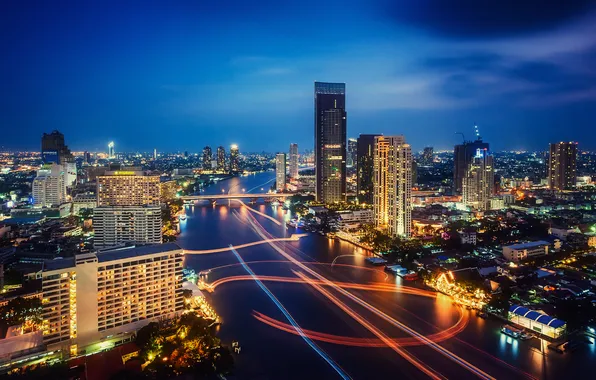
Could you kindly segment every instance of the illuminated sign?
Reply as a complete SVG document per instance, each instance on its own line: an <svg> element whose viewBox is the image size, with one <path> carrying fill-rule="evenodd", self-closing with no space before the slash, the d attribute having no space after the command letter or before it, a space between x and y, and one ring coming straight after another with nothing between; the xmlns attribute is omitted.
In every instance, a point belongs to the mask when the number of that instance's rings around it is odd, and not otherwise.
<svg viewBox="0 0 596 380"><path fill-rule="evenodd" d="M324 148L331 149L340 149L341 147L341 145L339 144L328 144L324 145Z"/></svg>
<svg viewBox="0 0 596 380"><path fill-rule="evenodd" d="M135 172L133 171L116 171L115 170L114 175L120 175L124 176L129 175L135 175Z"/></svg>

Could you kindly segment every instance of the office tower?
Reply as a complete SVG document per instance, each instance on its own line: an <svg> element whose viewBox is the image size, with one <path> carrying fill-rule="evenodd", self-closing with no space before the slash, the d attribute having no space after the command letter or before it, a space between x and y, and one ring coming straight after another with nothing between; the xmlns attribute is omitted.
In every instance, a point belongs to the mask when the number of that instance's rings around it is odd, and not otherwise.
<svg viewBox="0 0 596 380"><path fill-rule="evenodd" d="M276 156L276 190L281 191L285 190L286 186L286 153L278 153Z"/></svg>
<svg viewBox="0 0 596 380"><path fill-rule="evenodd" d="M298 172L299 165L298 164L299 157L298 150L298 146L296 143L292 143L291 145L290 143L289 158L289 174L291 178L298 178L299 175Z"/></svg>
<svg viewBox="0 0 596 380"><path fill-rule="evenodd" d="M158 149L154 148L153 155L153 160L157 160L157 150Z"/></svg>
<svg viewBox="0 0 596 380"><path fill-rule="evenodd" d="M550 144L550 148L548 171L548 181L550 189L560 191L573 189L576 185L576 173L577 167L576 163L577 159L577 142L561 142Z"/></svg>
<svg viewBox="0 0 596 380"><path fill-rule="evenodd" d="M203 149L202 166L203 170L211 170L212 168L211 164L212 160L212 151L210 146L205 146Z"/></svg>
<svg viewBox="0 0 596 380"><path fill-rule="evenodd" d="M493 156L486 150L478 149L475 155L472 159L468 168L467 172L462 181L463 203L479 211L490 210L490 203L491 199L494 194L494 169Z"/></svg>
<svg viewBox="0 0 596 380"><path fill-rule="evenodd" d="M373 198L375 221L376 225L387 229L391 236L410 237L411 226L412 155L410 146L406 143L403 136L377 136L375 140L374 153Z"/></svg>
<svg viewBox="0 0 596 380"><path fill-rule="evenodd" d="M316 200L323 203L329 203L345 201L346 197L346 131L347 125L345 105L345 83L333 83L315 82L315 173L316 177L315 188Z"/></svg>
<svg viewBox="0 0 596 380"><path fill-rule="evenodd" d="M85 348L94 345L118 342L130 338L137 330L151 322L172 318L181 314L184 308L184 299L182 293L183 250L172 242L168 244L121 248L111 251L103 251L96 253L79 254L74 257L46 262L42 272L42 332L43 342L49 350L64 350L73 356L85 352Z"/></svg>
<svg viewBox="0 0 596 380"><path fill-rule="evenodd" d="M37 171L37 175L33 181L32 186L33 204L37 207L45 207L58 206L66 201L66 187L64 171L62 165L53 163L49 164L46 164Z"/></svg>
<svg viewBox="0 0 596 380"><path fill-rule="evenodd" d="M352 167L357 165L357 139L353 138L349 138L348 140L347 149L347 167Z"/></svg>
<svg viewBox="0 0 596 380"><path fill-rule="evenodd" d="M91 164L91 154L87 151L85 151L84 154L84 163L88 165Z"/></svg>
<svg viewBox="0 0 596 380"><path fill-rule="evenodd" d="M221 172L225 171L225 166L226 168L225 161L225 149L222 145L217 148L217 170Z"/></svg>
<svg viewBox="0 0 596 380"><path fill-rule="evenodd" d="M454 149L454 178L453 189L456 194L460 194L462 191L463 178L465 177L473 157L475 156L478 149L489 151L489 144L482 141L481 137L479 135L476 141L464 141L463 144L456 145Z"/></svg>
<svg viewBox="0 0 596 380"><path fill-rule="evenodd" d="M240 168L239 161L239 149L237 145L233 143L230 148L230 171L231 173L235 173L239 172Z"/></svg>
<svg viewBox="0 0 596 380"><path fill-rule="evenodd" d="M375 143L375 137L382 136L375 134L360 134L357 140L357 164L357 195L360 203L373 204L373 175L374 157L373 155Z"/></svg>
<svg viewBox="0 0 596 380"><path fill-rule="evenodd" d="M422 158L422 163L427 165L432 163L433 161L434 156L433 153L433 147L425 147L423 151Z"/></svg>
<svg viewBox="0 0 596 380"><path fill-rule="evenodd" d="M108 147L108 157L109 159L113 159L116 157L115 152L115 146L114 142L109 142Z"/></svg>
<svg viewBox="0 0 596 380"><path fill-rule="evenodd" d="M93 221L93 225L95 233L94 242L94 248L98 249L115 246L123 243L148 244L156 244L162 242L162 232L161 207L158 205L137 205L133 206L112 206L96 207L94 210Z"/></svg>
<svg viewBox="0 0 596 380"><path fill-rule="evenodd" d="M54 131L48 134L44 133L41 140L41 147L42 159L44 163L54 163L63 165L67 162L74 162L74 157L65 143L64 135L55 129Z"/></svg>
<svg viewBox="0 0 596 380"><path fill-rule="evenodd" d="M159 206L160 188L160 180L159 176L145 176L142 171L120 171L106 171L105 175L97 176L97 196L98 206L121 206L154 205Z"/></svg>

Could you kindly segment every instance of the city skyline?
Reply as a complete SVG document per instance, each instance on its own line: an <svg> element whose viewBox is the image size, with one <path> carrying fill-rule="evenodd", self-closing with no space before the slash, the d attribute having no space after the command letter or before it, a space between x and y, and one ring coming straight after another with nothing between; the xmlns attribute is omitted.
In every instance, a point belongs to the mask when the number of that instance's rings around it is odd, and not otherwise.
<svg viewBox="0 0 596 380"><path fill-rule="evenodd" d="M425 7L402 2L352 3L342 5L342 15L323 36L308 25L317 21L307 2L300 5L256 3L249 7L231 3L232 12L212 4L200 7L185 1L175 5L144 4L142 13L132 4L105 7L73 3L61 9L38 2L33 9L22 2L5 6L0 50L12 59L1 62L1 81L7 85L2 100L3 149L33 149L37 146L20 137L58 129L69 137L70 149L98 151L113 140L120 151L151 151L196 150L203 146L239 144L246 151L278 151L291 140L304 147L313 145L311 129L312 84L315 80L345 82L347 87L346 108L351 109L348 136L373 133L406 134L415 151L429 145L444 150L459 142L455 132L469 133L477 122L485 138L493 143L493 150L540 149L555 141L582 141L582 149L596 150L596 141L588 130L596 117L593 67L596 47L593 40L595 9L589 2L579 1L535 13L537 2L533 0L515 8L513 4L482 4L461 0L461 7L436 5L436 12L421 12ZM345 36L335 27L340 21L353 25ZM475 20L457 12L457 8L469 9ZM265 140L259 137L274 128L280 130ZM278 117L284 117L288 124L279 129ZM323 5L323 10L338 5L333 2Z"/></svg>

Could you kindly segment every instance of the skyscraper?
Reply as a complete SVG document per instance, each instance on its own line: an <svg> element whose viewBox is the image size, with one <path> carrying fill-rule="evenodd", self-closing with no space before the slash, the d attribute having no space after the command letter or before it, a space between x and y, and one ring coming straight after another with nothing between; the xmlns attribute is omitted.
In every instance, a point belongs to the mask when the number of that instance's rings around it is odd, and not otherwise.
<svg viewBox="0 0 596 380"><path fill-rule="evenodd" d="M157 150L158 149L154 148L153 155L153 160L157 160Z"/></svg>
<svg viewBox="0 0 596 380"><path fill-rule="evenodd" d="M58 131L55 130L48 134L46 133L42 134L41 146L42 159L44 163L54 163L63 165L67 162L74 162L74 157L65 143L64 135Z"/></svg>
<svg viewBox="0 0 596 380"><path fill-rule="evenodd" d="M108 158L110 159L114 159L115 157L115 145L113 141L108 143Z"/></svg>
<svg viewBox="0 0 596 380"><path fill-rule="evenodd" d="M142 171L107 171L105 174L97 177L97 202L98 206L120 206L143 205L152 205L159 206L160 202L160 176L145 176Z"/></svg>
<svg viewBox="0 0 596 380"><path fill-rule="evenodd" d="M65 175L63 166L55 163L50 163L43 166L37 171L37 175L33 181L32 186L33 204L37 207L47 207L58 206L66 201L66 192Z"/></svg>
<svg viewBox="0 0 596 380"><path fill-rule="evenodd" d="M356 165L357 165L357 139L353 138L349 138L348 140L347 151L347 167L352 167Z"/></svg>
<svg viewBox="0 0 596 380"><path fill-rule="evenodd" d="M211 170L212 168L211 161L212 163L212 151L210 146L205 146L203 150L202 164L203 170Z"/></svg>
<svg viewBox="0 0 596 380"><path fill-rule="evenodd" d="M432 163L433 159L433 147L425 147L423 151L422 158L422 163L427 165Z"/></svg>
<svg viewBox="0 0 596 380"><path fill-rule="evenodd" d="M276 156L276 190L281 191L285 190L286 184L286 153L278 153Z"/></svg>
<svg viewBox="0 0 596 380"><path fill-rule="evenodd" d="M549 154L548 179L550 189L555 190L570 190L576 187L577 155L577 142L560 142L550 144Z"/></svg>
<svg viewBox="0 0 596 380"><path fill-rule="evenodd" d="M217 170L222 172L225 171L225 150L223 146L219 146L217 149Z"/></svg>
<svg viewBox="0 0 596 380"><path fill-rule="evenodd" d="M345 83L335 83L315 82L315 173L316 177L315 190L317 201L327 203L345 201L346 197L346 129L347 125L345 105Z"/></svg>
<svg viewBox="0 0 596 380"><path fill-rule="evenodd" d="M232 173L236 173L240 171L239 158L239 150L238 145L234 144L230 146L230 172Z"/></svg>
<svg viewBox="0 0 596 380"><path fill-rule="evenodd" d="M493 156L486 150L478 149L475 155L472 159L462 182L463 202L466 206L470 206L479 211L485 211L490 209L490 203L491 199L494 194L494 167Z"/></svg>
<svg viewBox="0 0 596 380"><path fill-rule="evenodd" d="M473 157L475 156L478 149L489 151L489 144L482 141L481 137L479 135L476 141L464 141L463 144L456 145L454 149L454 181L453 185L454 193L459 194L462 192L462 188L463 178L465 177Z"/></svg>
<svg viewBox="0 0 596 380"><path fill-rule="evenodd" d="M406 143L404 136L376 136L374 150L374 195L373 199L375 222L377 226L387 228L390 235L395 236L410 237L411 231L412 154L410 145Z"/></svg>
<svg viewBox="0 0 596 380"><path fill-rule="evenodd" d="M362 203L373 204L373 174L375 137L380 136L375 134L360 134L357 140L357 160L356 164L357 168L357 193L359 202Z"/></svg>
<svg viewBox="0 0 596 380"><path fill-rule="evenodd" d="M289 174L291 178L298 178L298 161L299 157L298 152L298 146L295 142L290 144L289 157Z"/></svg>

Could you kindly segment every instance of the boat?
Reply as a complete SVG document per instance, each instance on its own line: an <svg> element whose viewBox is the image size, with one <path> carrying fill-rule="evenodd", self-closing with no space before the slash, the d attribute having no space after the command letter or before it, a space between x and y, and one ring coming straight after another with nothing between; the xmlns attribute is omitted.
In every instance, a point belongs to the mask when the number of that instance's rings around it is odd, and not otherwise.
<svg viewBox="0 0 596 380"><path fill-rule="evenodd" d="M377 257L369 257L364 260L368 263L377 266L385 265L387 262L385 259Z"/></svg>
<svg viewBox="0 0 596 380"><path fill-rule="evenodd" d="M178 215L180 216L178 217L180 221L185 221L187 218L188 217L184 214L180 214L182 215Z"/></svg>
<svg viewBox="0 0 596 380"><path fill-rule="evenodd" d="M406 280L410 281L414 281L419 279L418 274L415 272L411 272L402 277Z"/></svg>
<svg viewBox="0 0 596 380"><path fill-rule="evenodd" d="M501 332L506 335L510 336L514 338L520 338L522 334L522 330L516 328L510 325L503 325L501 328Z"/></svg>
<svg viewBox="0 0 596 380"><path fill-rule="evenodd" d="M405 268L400 265L387 265L385 268L385 270L398 276L401 277L405 276L408 272L406 268Z"/></svg>

